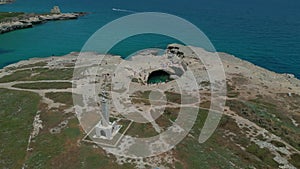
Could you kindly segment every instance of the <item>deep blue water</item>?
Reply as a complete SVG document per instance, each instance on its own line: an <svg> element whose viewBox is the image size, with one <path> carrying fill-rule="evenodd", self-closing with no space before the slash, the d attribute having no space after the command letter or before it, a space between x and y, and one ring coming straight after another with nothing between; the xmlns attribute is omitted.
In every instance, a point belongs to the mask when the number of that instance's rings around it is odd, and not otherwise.
<svg viewBox="0 0 300 169"><path fill-rule="evenodd" d="M300 0L242 0L150 0L146 1L136 0L112 0L108 1L86 0L45 0L41 1L33 0L17 0L14 4L0 6L0 11L19 11L40 13L47 12L55 5L59 5L63 12L83 11L90 12L90 14L77 20L49 22L45 24L37 26L31 29L20 30L0 35L0 67L17 61L34 57L44 57L52 55L63 55L73 51L79 51L88 38L97 30L109 22L122 16L130 14L130 12L121 12L113 11L112 8L116 8L139 12L163 12L173 14L188 20L200 28L211 40L217 51L227 52L241 58L249 61L255 64L280 73L293 73L300 79ZM174 39L156 36L140 37L132 38L122 43L110 52L126 56L140 49L148 47L157 47L164 48L168 44L174 42Z"/></svg>

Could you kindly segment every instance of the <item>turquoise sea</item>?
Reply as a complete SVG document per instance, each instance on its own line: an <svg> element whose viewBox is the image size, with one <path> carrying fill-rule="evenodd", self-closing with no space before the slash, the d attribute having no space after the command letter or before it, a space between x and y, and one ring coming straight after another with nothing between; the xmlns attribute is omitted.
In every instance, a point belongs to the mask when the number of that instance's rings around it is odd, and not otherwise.
<svg viewBox="0 0 300 169"><path fill-rule="evenodd" d="M37 26L31 29L20 30L0 35L0 67L22 60L34 57L45 57L53 55L63 55L73 51L79 51L88 38L97 30L109 22L120 17L131 14L133 12L161 12L173 14L188 20L200 28L211 40L217 51L225 52L229 53L263 67L281 73L293 73L300 79L300 0L294 0L225 0L150 0L146 1L136 0L111 0L107 1L95 0L45 0L41 1L35 0L17 0L12 4L0 6L0 11L19 11L39 13L49 12L54 5L59 5L63 12L85 11L90 13L88 15L77 20L49 22L45 24ZM125 57L134 52L140 49L149 48L165 48L167 44L175 42L174 39L160 36L148 35L131 38L121 43L110 52L121 55ZM115 11L111 8L123 9L119 11Z"/></svg>

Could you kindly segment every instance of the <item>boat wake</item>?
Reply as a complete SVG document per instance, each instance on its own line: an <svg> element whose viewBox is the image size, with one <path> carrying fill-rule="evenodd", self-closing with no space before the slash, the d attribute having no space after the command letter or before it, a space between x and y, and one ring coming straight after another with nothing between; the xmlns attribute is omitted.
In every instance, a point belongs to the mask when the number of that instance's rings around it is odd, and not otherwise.
<svg viewBox="0 0 300 169"><path fill-rule="evenodd" d="M133 13L137 13L134 11L124 9L112 8L113 11L122 12Z"/></svg>

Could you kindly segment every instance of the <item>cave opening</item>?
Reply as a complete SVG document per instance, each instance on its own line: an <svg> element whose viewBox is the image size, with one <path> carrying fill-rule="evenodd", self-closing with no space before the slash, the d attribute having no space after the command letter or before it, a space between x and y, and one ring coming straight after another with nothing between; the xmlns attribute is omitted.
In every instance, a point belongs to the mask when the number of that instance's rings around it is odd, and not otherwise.
<svg viewBox="0 0 300 169"><path fill-rule="evenodd" d="M147 83L150 84L156 84L164 82L169 82L171 80L170 75L170 74L165 71L161 70L157 70L152 72L151 72L148 78Z"/></svg>

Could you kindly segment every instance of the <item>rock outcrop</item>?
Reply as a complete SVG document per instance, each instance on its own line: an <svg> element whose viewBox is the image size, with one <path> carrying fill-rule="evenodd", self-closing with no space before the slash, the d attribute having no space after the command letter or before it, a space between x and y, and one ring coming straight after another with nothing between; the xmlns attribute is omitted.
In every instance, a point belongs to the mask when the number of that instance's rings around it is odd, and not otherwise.
<svg viewBox="0 0 300 169"><path fill-rule="evenodd" d="M16 20L13 20L0 23L0 34L6 33L12 31L20 29L30 28L34 26L35 25L44 23L48 21L61 20L65 20L76 19L81 16L85 15L86 14L82 12L80 13L72 13L52 14L26 14Z"/></svg>
<svg viewBox="0 0 300 169"><path fill-rule="evenodd" d="M14 1L12 0L0 0L0 5L11 3Z"/></svg>
<svg viewBox="0 0 300 169"><path fill-rule="evenodd" d="M60 14L61 12L59 7L58 6L54 6L53 9L51 9L50 13L53 14Z"/></svg>

